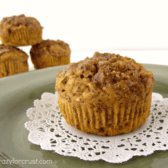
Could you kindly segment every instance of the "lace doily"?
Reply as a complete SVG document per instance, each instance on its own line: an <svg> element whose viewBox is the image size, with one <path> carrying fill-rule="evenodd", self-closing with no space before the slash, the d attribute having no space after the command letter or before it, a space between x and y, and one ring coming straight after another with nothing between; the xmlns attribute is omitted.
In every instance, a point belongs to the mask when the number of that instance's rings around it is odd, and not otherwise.
<svg viewBox="0 0 168 168"><path fill-rule="evenodd" d="M25 127L29 132L28 139L31 143L35 144L40 145L42 150L52 150L59 154L66 156L70 156L77 157L84 160L93 161L102 159L103 160L112 163L120 163L124 162L128 160L134 156L144 156L148 155L152 153L156 150L167 150L168 148L168 98L164 98L159 94L153 92L152 97L151 113L146 122L146 123L137 130L130 133L116 136L106 137L90 134L84 133L79 131L75 128L68 125L65 120L62 116L57 104L57 99L58 95L50 93L43 93L40 100L34 100L34 107L27 110L27 116L32 120L25 123Z"/></svg>

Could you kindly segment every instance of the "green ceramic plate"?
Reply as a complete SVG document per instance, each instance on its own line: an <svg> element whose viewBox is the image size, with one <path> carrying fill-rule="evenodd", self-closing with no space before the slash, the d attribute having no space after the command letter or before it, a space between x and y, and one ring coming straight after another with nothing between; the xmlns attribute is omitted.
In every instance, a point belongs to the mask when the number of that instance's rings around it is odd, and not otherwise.
<svg viewBox="0 0 168 168"><path fill-rule="evenodd" d="M29 120L26 115L26 110L31 107L33 107L33 101L36 99L40 99L43 92L55 92L54 88L55 82L56 73L66 66L59 66L61 67L56 67L33 71L0 79L0 167L6 168L11 167L21 167L25 168L32 167L41 167L39 168L48 167L46 168L55 167L62 168L66 167L79 168L88 168L86 167L95 168L93 167L100 168L140 168L144 167L147 168L156 168L160 167L164 168L168 167L168 151L157 151L152 154L148 156L133 157L133 158L126 162L121 164L111 164L101 160L99 161L92 161L92 162L80 160L80 159L72 157L67 157L59 155L51 151L47 151L41 150L39 146L31 144L27 139L28 131L24 127L24 123ZM152 91L160 93L165 97L168 97L168 66L150 65L144 65L148 70L153 71L155 77L154 90ZM17 164L10 165L10 161Z"/></svg>

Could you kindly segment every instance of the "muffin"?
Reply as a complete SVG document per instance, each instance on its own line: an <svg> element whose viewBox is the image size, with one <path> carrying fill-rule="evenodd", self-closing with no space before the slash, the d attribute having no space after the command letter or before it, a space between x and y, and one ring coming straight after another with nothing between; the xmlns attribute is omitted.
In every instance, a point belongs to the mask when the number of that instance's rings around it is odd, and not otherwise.
<svg viewBox="0 0 168 168"><path fill-rule="evenodd" d="M102 53L96 52L92 58L87 58L84 60L77 63L71 63L68 67L57 73L55 89L58 93L58 104L63 117L64 117L68 124L75 127L83 132L106 136L110 136L127 133L135 130L145 123L146 119L150 114L151 99L154 80L154 77L152 72L146 70L142 64L136 63L136 61L127 57L123 57L118 54Z"/></svg>
<svg viewBox="0 0 168 168"><path fill-rule="evenodd" d="M68 44L63 41L59 40L51 40L47 39L49 40L44 40L40 43L33 46L32 47L30 51L31 58L32 62L34 65L35 69L40 69L55 66L62 65L66 65L70 63L70 55L71 51Z"/></svg>
<svg viewBox="0 0 168 168"><path fill-rule="evenodd" d="M42 28L40 24L35 18L31 17L27 17L23 14L18 16L7 17L3 18L1 22L0 23L0 38L3 44L7 46L21 46L34 45L41 42L42 40Z"/></svg>
<svg viewBox="0 0 168 168"><path fill-rule="evenodd" d="M29 71L28 70L28 62L27 64L28 55L26 53L19 49L15 47L7 46L2 45L4 44L0 44L0 78L13 75L16 74Z"/></svg>

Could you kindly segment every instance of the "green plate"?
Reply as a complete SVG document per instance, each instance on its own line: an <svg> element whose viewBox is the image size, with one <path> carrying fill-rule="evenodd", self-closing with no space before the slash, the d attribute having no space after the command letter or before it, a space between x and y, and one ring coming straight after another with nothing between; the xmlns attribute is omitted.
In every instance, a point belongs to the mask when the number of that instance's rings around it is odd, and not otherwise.
<svg viewBox="0 0 168 168"><path fill-rule="evenodd" d="M128 161L121 164L112 164L101 160L99 161L84 161L74 157L67 157L59 155L51 151L45 151L40 149L40 146L35 145L30 143L27 138L29 132L24 128L24 123L29 120L26 114L26 110L31 107L33 107L33 100L41 98L41 94L45 92L49 92L54 93L55 89L54 90L56 73L66 66L61 66L59 67L55 67L23 73L18 75L13 76L0 79L0 167L6 168L11 167L17 167L24 168L33 167L48 168L52 167L65 168L63 167L74 168L95 168L93 167L100 168L143 168L141 167L150 168L156 168L160 167L164 168L168 167L168 151L157 151L152 154L148 156L138 156L134 157ZM144 65L148 70L153 71L155 78L154 89L153 91L161 94L165 97L168 97L168 66L152 65ZM10 161L16 163L11 165L10 166Z"/></svg>

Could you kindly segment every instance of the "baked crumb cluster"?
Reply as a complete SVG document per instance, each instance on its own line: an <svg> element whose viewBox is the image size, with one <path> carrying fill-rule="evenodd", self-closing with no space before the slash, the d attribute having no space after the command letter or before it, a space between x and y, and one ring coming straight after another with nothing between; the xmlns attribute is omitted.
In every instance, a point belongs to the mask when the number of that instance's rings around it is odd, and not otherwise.
<svg viewBox="0 0 168 168"><path fill-rule="evenodd" d="M99 96L99 93L107 93L107 95L116 97L117 98L129 98L129 95L140 96L140 97L144 96L144 90L150 90L148 83L152 82L154 81L153 72L147 71L143 65L138 63L133 59L127 57L123 57L118 54L102 53L96 52L92 58L87 58L84 60L77 63L72 63L65 69L59 72L57 75L56 89L60 95L70 101L74 98L74 100L79 101L84 101L90 99L94 97Z"/></svg>

